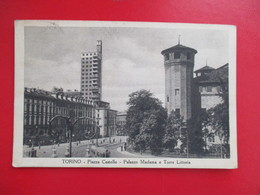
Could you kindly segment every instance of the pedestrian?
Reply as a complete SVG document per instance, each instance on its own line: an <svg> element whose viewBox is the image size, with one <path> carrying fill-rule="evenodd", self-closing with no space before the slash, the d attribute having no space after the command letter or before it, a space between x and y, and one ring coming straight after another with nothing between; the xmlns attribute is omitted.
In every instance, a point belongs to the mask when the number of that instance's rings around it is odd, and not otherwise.
<svg viewBox="0 0 260 195"><path fill-rule="evenodd" d="M127 148L127 144L125 143L124 143L124 148L125 152Z"/></svg>
<svg viewBox="0 0 260 195"><path fill-rule="evenodd" d="M121 151L123 151L123 146L121 146Z"/></svg>

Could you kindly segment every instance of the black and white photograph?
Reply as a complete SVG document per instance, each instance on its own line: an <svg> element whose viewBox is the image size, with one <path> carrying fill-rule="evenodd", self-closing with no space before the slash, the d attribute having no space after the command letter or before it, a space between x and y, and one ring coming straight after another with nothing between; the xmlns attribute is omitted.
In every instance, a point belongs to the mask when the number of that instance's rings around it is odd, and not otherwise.
<svg viewBox="0 0 260 195"><path fill-rule="evenodd" d="M228 25L134 22L66 21L47 21L17 20L15 24L15 97L13 167L104 167L149 168L237 168L236 111L236 27Z"/></svg>

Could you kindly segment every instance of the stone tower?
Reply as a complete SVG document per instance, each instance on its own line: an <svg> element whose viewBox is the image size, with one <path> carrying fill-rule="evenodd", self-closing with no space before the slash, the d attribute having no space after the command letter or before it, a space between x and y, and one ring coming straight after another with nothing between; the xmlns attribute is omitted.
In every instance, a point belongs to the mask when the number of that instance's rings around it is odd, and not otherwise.
<svg viewBox="0 0 260 195"><path fill-rule="evenodd" d="M195 49L184 46L179 43L179 44L164 50L160 53L164 56L165 78L165 106L167 110L168 114L174 111L184 117L184 122L191 118L192 114L193 104L192 96L193 90L193 80L194 58L197 52Z"/></svg>

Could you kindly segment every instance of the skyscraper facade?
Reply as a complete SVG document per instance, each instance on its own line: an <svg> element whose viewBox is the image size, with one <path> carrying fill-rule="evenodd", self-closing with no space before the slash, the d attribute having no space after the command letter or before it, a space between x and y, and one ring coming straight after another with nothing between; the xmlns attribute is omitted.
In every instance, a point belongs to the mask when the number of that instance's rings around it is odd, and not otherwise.
<svg viewBox="0 0 260 195"><path fill-rule="evenodd" d="M87 52L81 53L81 88L82 96L87 99L89 100L96 101L101 101L102 91L102 41L98 39L96 47L96 51L92 52Z"/></svg>

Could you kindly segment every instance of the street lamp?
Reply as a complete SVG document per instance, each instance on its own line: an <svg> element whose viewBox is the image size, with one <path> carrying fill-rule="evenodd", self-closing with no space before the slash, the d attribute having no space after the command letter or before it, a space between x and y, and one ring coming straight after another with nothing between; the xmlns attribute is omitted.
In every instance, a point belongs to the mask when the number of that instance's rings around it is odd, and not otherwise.
<svg viewBox="0 0 260 195"><path fill-rule="evenodd" d="M95 128L93 137L96 135L97 137L97 132L96 123L94 119L87 117L81 117L77 118L73 123L70 117L59 115L54 116L51 120L50 118L49 125L49 129L51 132L51 125L54 120L58 118L61 118L65 120L66 122L66 127L69 133L69 157L72 157L72 142L74 127L77 123L79 121L85 119L93 121L94 127Z"/></svg>

